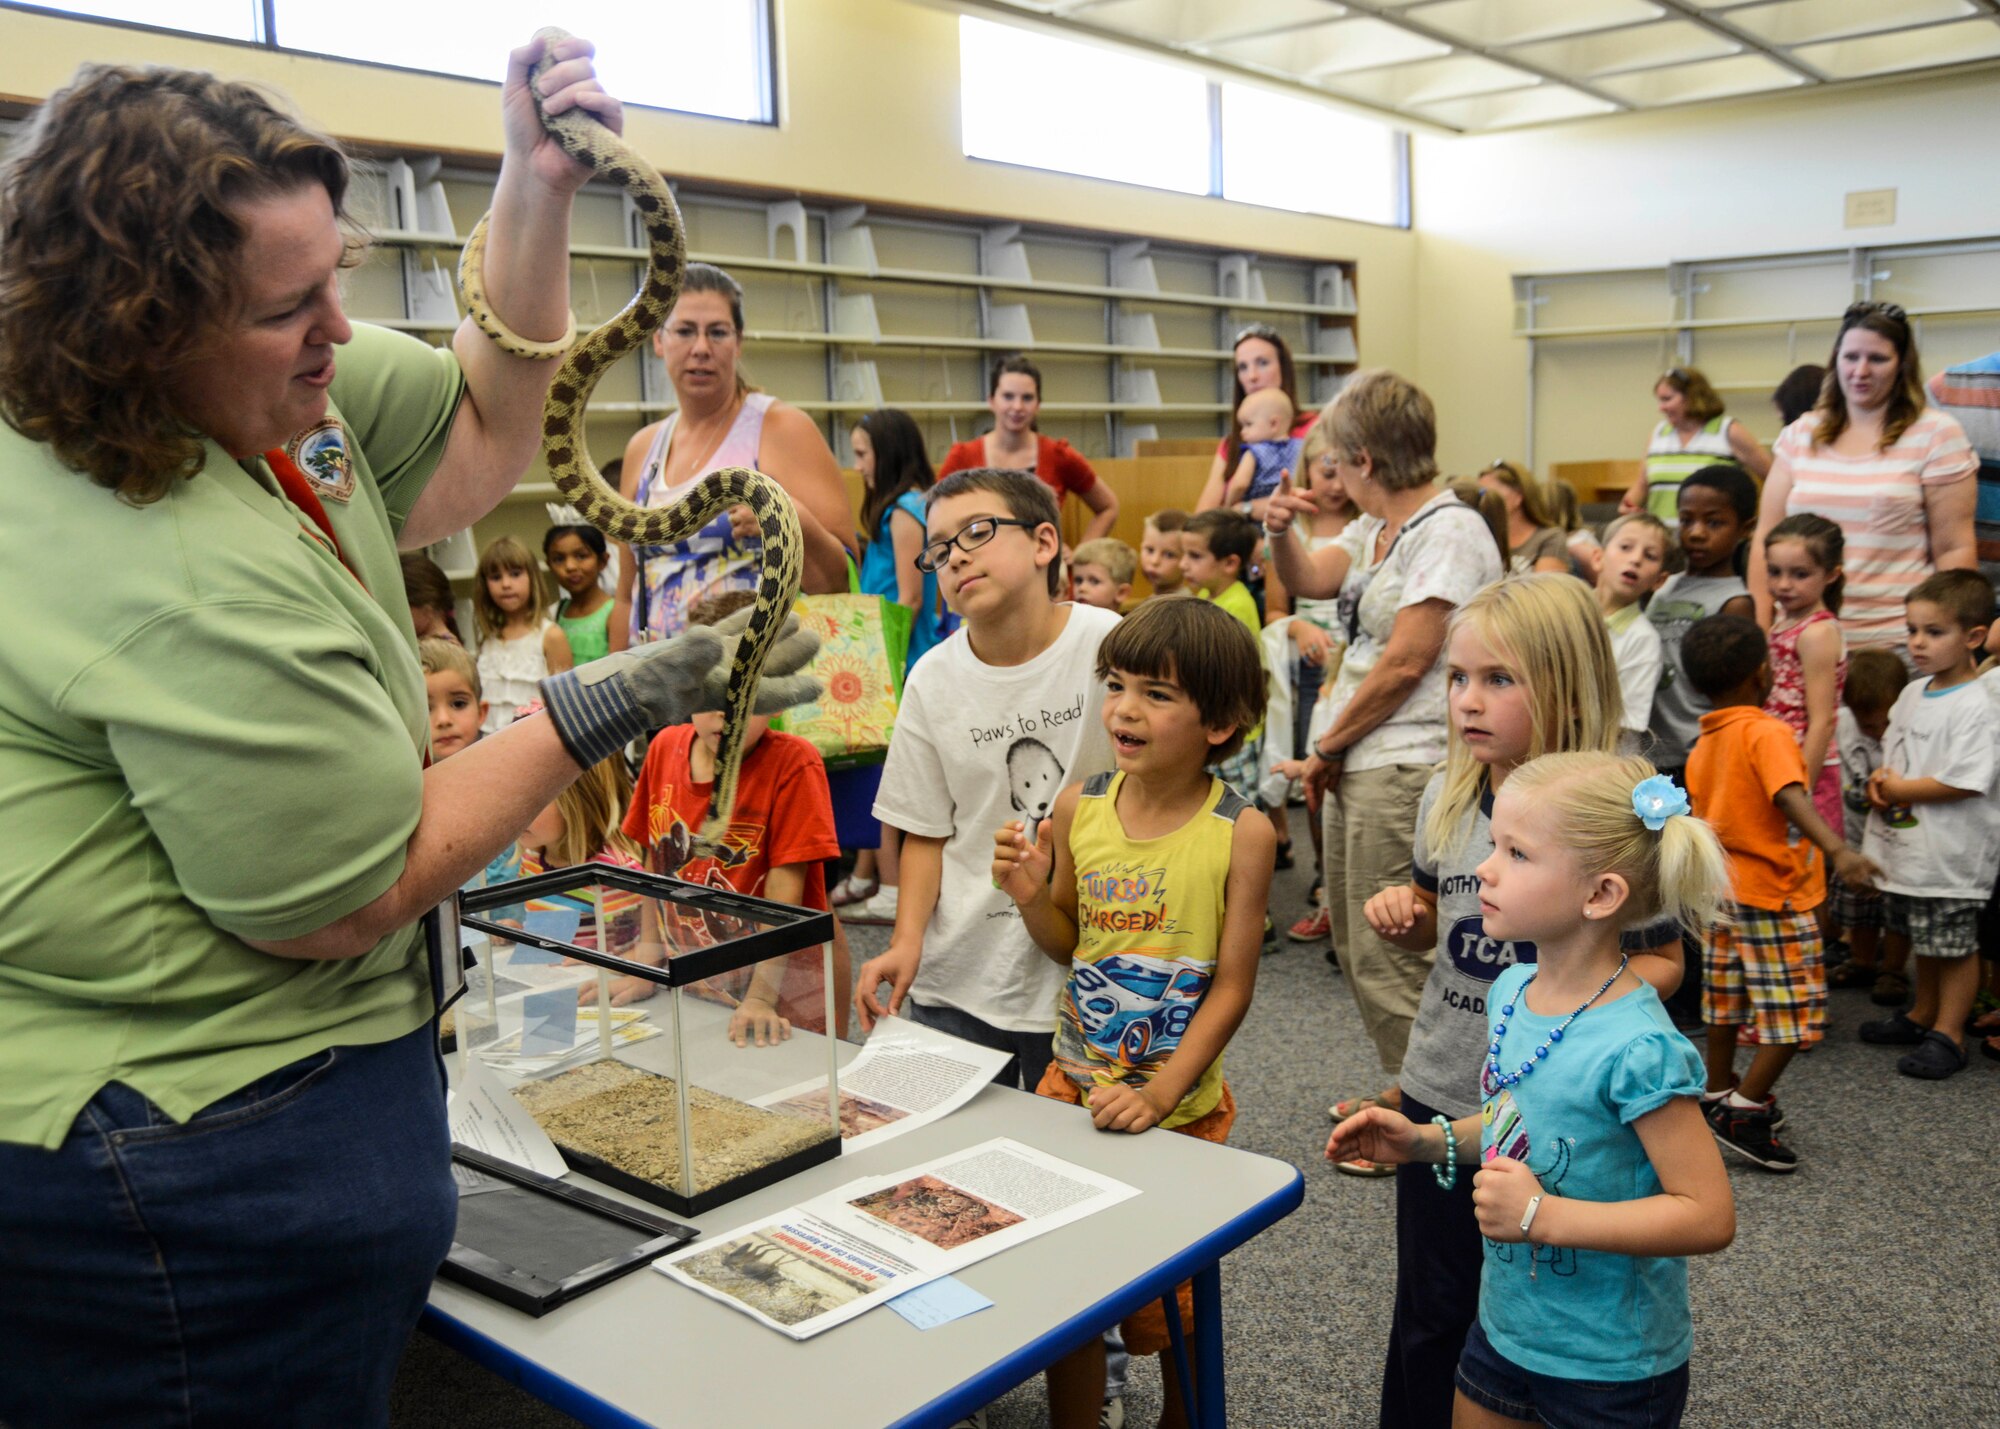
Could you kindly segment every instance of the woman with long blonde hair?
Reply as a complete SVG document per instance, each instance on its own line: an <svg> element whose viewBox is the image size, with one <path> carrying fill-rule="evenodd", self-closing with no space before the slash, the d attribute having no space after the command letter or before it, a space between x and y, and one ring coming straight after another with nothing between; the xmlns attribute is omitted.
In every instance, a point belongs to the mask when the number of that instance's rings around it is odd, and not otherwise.
<svg viewBox="0 0 2000 1429"><path fill-rule="evenodd" d="M1509 570L1517 575L1535 572L1568 573L1571 569L1566 540L1567 533L1558 522L1541 485L1511 462L1503 460L1494 462L1479 473L1478 486L1497 495L1505 508Z"/></svg>
<svg viewBox="0 0 2000 1429"><path fill-rule="evenodd" d="M1451 619L1447 641L1450 741L1446 762L1424 790L1413 853L1414 881L1379 891L1363 911L1377 935L1401 948L1437 948L1403 1061L1401 1111L1420 1127L1436 1115L1454 1119L1477 1114L1481 1101L1478 1077L1491 983L1509 967L1536 960L1535 945L1492 937L1484 930L1476 868L1494 852L1490 821L1493 799L1519 766L1548 753L1615 751L1623 707L1608 635L1589 588L1570 576L1544 573L1505 578L1472 597ZM1397 1174L1398 1285L1383 1393L1384 1423L1445 1426L1450 1423L1453 1368L1477 1310L1480 1255L1469 1177L1447 1190L1437 1186L1428 1167L1403 1167ZM1633 969L1666 994L1678 985L1682 965L1679 928L1660 920L1626 935Z"/></svg>

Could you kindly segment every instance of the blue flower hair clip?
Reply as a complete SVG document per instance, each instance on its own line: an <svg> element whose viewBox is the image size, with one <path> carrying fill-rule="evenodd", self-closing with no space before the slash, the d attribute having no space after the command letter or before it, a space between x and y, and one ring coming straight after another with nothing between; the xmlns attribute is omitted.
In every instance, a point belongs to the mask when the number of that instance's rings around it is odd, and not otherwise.
<svg viewBox="0 0 2000 1429"><path fill-rule="evenodd" d="M1650 831L1660 831L1670 816L1690 814L1690 804L1684 790L1676 786L1668 775L1657 774L1639 782L1633 790L1632 801L1634 813Z"/></svg>

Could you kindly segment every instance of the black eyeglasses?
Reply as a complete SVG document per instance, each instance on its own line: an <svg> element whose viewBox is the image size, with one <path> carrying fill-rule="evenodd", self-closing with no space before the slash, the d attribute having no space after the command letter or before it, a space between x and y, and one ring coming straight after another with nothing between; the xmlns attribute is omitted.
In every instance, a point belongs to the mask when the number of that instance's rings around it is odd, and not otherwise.
<svg viewBox="0 0 2000 1429"><path fill-rule="evenodd" d="M1011 526L1031 531L1045 523L1015 518L977 518L968 523L953 536L927 544L913 562L918 570L927 574L936 572L949 560L954 547L968 553L994 539L1000 528Z"/></svg>
<svg viewBox="0 0 2000 1429"><path fill-rule="evenodd" d="M1845 311L1842 325L1847 326L1867 317L1878 315L1899 323L1908 323L1907 313L1903 307L1895 303L1869 301L1852 303Z"/></svg>

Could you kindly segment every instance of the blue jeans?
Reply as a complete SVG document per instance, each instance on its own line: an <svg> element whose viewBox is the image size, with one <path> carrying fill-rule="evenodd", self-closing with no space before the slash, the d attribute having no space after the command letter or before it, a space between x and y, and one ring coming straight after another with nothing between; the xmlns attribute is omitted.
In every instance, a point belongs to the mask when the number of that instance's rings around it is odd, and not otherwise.
<svg viewBox="0 0 2000 1429"><path fill-rule="evenodd" d="M434 1025L386 1044L331 1049L300 1060L208 1106L182 1126L124 1084L109 1084L82 1110L58 1151L0 1142L0 1420L16 1429L53 1425L169 1426L239 1424L385 1425L391 1381L436 1269L449 1248L457 1210Z"/></svg>
<svg viewBox="0 0 2000 1429"><path fill-rule="evenodd" d="M1687 1362L1661 1375L1626 1381L1589 1381L1558 1378L1529 1371L1502 1356L1491 1344L1476 1319L1468 1333L1456 1377L1456 1388L1474 1402L1503 1417L1547 1425L1554 1429L1679 1429L1689 1392L1689 1370Z"/></svg>

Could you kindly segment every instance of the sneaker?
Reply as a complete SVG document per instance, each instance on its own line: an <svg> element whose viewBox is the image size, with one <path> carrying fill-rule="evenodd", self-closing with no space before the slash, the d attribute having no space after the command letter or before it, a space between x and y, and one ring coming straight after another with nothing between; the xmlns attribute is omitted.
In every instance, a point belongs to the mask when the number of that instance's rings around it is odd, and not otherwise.
<svg viewBox="0 0 2000 1429"><path fill-rule="evenodd" d="M1931 1031L1899 1011L1890 1017L1864 1023L1858 1029L1859 1039L1869 1044L1912 1046L1922 1043Z"/></svg>
<svg viewBox="0 0 2000 1429"><path fill-rule="evenodd" d="M1735 1044L1739 1047L1756 1047L1760 1045L1760 1037L1754 1025L1744 1023L1738 1030Z"/></svg>
<svg viewBox="0 0 2000 1429"><path fill-rule="evenodd" d="M1122 1429L1125 1422L1125 1406L1122 1397L1113 1397L1103 1402L1098 1423L1100 1429Z"/></svg>
<svg viewBox="0 0 2000 1429"><path fill-rule="evenodd" d="M1291 843L1288 841L1279 845L1275 853L1274 866L1275 870L1282 871L1289 870L1294 867L1294 860Z"/></svg>
<svg viewBox="0 0 2000 1429"><path fill-rule="evenodd" d="M1330 936L1330 911L1320 907L1308 913L1295 922L1287 931L1287 937L1293 941L1302 942L1322 941Z"/></svg>
<svg viewBox="0 0 2000 1429"><path fill-rule="evenodd" d="M828 893L828 904L834 908L841 908L867 900L879 890L879 881L862 882L850 875L843 879Z"/></svg>
<svg viewBox="0 0 2000 1429"><path fill-rule="evenodd" d="M1333 971L1338 973L1343 971L1337 948L1329 945L1324 951L1324 958Z"/></svg>
<svg viewBox="0 0 2000 1429"><path fill-rule="evenodd" d="M1933 1030L1927 1032L1919 1044L1908 1054L1899 1059L1896 1069L1903 1075L1926 1080L1943 1080L1964 1069L1969 1061L1969 1052L1946 1034Z"/></svg>
<svg viewBox="0 0 2000 1429"><path fill-rule="evenodd" d="M844 921L852 924L893 926L896 919L899 889L894 886L883 886L871 897L847 906L840 915Z"/></svg>
<svg viewBox="0 0 2000 1429"><path fill-rule="evenodd" d="M1264 920L1261 952L1267 955L1281 951L1281 945L1273 922L1267 914Z"/></svg>
<svg viewBox="0 0 2000 1429"><path fill-rule="evenodd" d="M1764 1109L1771 1113L1773 1131L1782 1131L1786 1124L1786 1115L1773 1095L1766 1098L1762 1104ZM1727 1094L1722 1097L1712 1097L1704 1092L1701 1097L1701 1106L1704 1116L1712 1118L1712 1113L1722 1102Z"/></svg>
<svg viewBox="0 0 2000 1429"><path fill-rule="evenodd" d="M1777 1140L1774 1111L1769 1105L1752 1108L1731 1106L1725 1098L1706 1106L1704 1110L1713 1134L1720 1145L1768 1171L1787 1174L1797 1168L1797 1154Z"/></svg>

